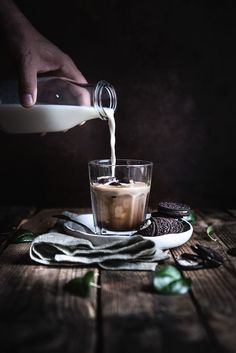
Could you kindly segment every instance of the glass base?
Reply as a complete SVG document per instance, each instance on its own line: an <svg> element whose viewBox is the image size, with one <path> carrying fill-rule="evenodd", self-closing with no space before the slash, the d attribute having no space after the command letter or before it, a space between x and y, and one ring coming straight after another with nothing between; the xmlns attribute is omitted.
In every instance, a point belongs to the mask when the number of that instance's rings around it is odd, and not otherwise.
<svg viewBox="0 0 236 353"><path fill-rule="evenodd" d="M133 235L137 230L123 231L112 231L102 228L101 228L97 226L95 226L95 234L99 235L112 236L112 235L127 236Z"/></svg>

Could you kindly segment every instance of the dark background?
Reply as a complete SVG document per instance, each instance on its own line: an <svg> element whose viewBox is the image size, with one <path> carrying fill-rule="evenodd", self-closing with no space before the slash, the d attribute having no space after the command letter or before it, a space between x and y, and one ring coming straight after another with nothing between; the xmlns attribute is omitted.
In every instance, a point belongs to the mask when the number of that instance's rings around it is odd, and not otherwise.
<svg viewBox="0 0 236 353"><path fill-rule="evenodd" d="M116 112L117 136L116 152L118 158L134 158L154 161L154 170L150 204L154 208L159 200L171 200L185 202L194 207L236 207L235 174L236 83L235 78L235 14L233 2L181 1L144 1L93 0L69 1L17 1L20 7L39 31L71 56L88 80L93 83L103 78L113 84L118 96L118 107ZM10 135L0 132L0 162L1 190L0 201L1 205L20 204L47 206L90 206L87 170L87 161L94 159L110 157L108 126L104 121L93 120L80 127L76 127L65 133L55 133L44 136L34 135ZM8 58L3 50L1 56L1 79L14 76L14 71L10 66Z"/></svg>

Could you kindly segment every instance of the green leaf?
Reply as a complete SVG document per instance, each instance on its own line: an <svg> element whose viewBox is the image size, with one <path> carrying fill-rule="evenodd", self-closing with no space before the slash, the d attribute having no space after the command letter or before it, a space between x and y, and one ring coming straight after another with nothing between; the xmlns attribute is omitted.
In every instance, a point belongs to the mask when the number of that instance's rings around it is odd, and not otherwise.
<svg viewBox="0 0 236 353"><path fill-rule="evenodd" d="M236 257L236 247L232 247L234 248L231 248L226 252L230 255Z"/></svg>
<svg viewBox="0 0 236 353"><path fill-rule="evenodd" d="M64 285L64 290L65 290L71 294L77 296L82 297L84 298L89 296L90 292L91 281L93 280L94 275L93 271L88 271L85 275L81 277L77 277L71 280Z"/></svg>
<svg viewBox="0 0 236 353"><path fill-rule="evenodd" d="M214 233L214 229L212 225L211 225L207 227L207 232L208 236L212 236Z"/></svg>
<svg viewBox="0 0 236 353"><path fill-rule="evenodd" d="M189 289L191 285L191 281L192 280L183 278L180 272L175 266L171 265L165 265L161 267L155 272L153 283L154 288L158 293L163 294L181 294L186 293Z"/></svg>
<svg viewBox="0 0 236 353"><path fill-rule="evenodd" d="M191 279L189 279L181 278L181 279L171 282L168 286L164 287L162 293L165 294L185 294L189 289L191 285Z"/></svg>
<svg viewBox="0 0 236 353"><path fill-rule="evenodd" d="M214 241L217 241L217 239L214 235L215 231L214 232L214 227L211 225L210 224L207 228L207 231L206 231L209 238Z"/></svg>
<svg viewBox="0 0 236 353"><path fill-rule="evenodd" d="M20 230L22 229L15 231L12 241L12 243L16 243L14 244L21 243L32 242L35 238L37 236L30 231L28 230Z"/></svg>
<svg viewBox="0 0 236 353"><path fill-rule="evenodd" d="M184 217L185 220L191 223L194 223L196 220L196 215L195 211L191 210L188 216Z"/></svg>

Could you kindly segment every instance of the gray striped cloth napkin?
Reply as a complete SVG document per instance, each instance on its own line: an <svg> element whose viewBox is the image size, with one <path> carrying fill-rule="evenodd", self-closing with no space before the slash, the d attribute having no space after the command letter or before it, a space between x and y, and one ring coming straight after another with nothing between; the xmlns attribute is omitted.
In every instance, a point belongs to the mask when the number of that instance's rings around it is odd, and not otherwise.
<svg viewBox="0 0 236 353"><path fill-rule="evenodd" d="M163 251L157 248L156 247L153 241L145 239L139 235L135 235L122 240L112 240L111 237L98 245L93 243L90 239L84 239L56 232L49 232L51 233L42 234L35 238L30 247L30 255L31 259L41 264L48 265L85 265L89 266L93 265L97 265L104 269L115 270L139 270L154 271L159 261L169 258L168 251Z"/></svg>

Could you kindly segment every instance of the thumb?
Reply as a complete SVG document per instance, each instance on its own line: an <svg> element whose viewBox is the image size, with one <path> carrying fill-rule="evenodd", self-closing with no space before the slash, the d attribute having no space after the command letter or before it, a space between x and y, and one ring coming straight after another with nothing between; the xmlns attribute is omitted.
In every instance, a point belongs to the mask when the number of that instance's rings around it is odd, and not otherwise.
<svg viewBox="0 0 236 353"><path fill-rule="evenodd" d="M37 97L37 73L35 69L34 69L32 65L28 65L25 63L20 67L19 74L19 94L20 102L25 108L30 107L34 105L36 101Z"/></svg>

